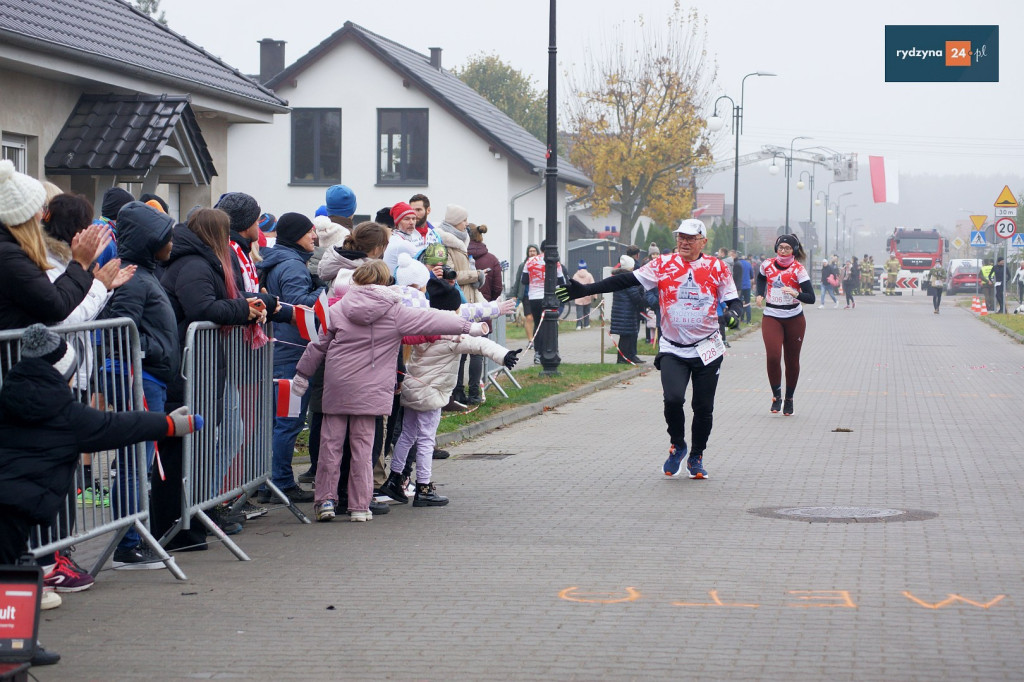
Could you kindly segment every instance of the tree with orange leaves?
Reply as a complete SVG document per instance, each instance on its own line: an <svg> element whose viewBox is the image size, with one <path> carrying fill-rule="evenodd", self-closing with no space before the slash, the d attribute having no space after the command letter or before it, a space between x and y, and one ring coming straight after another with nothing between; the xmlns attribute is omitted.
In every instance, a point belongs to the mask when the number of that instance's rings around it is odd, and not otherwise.
<svg viewBox="0 0 1024 682"><path fill-rule="evenodd" d="M661 224L671 224L688 215L695 196L694 171L712 163L704 117L716 68L705 61L706 21L699 18L696 11L682 12L678 2L661 31L648 26L641 17L634 25L635 47L620 41L597 52L591 50L584 68L569 76L569 159L595 182L589 203L596 215L607 215L613 208L621 214L620 240L629 244L632 229L642 214ZM616 33L621 36L625 31L617 27Z"/></svg>

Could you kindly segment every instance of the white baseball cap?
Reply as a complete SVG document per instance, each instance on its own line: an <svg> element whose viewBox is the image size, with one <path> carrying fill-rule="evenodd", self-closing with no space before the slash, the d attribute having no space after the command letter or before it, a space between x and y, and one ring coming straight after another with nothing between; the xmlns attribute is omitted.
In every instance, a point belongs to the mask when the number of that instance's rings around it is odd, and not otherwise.
<svg viewBox="0 0 1024 682"><path fill-rule="evenodd" d="M683 220L678 228L674 232L675 234L696 235L706 237L706 228L703 222L693 218Z"/></svg>

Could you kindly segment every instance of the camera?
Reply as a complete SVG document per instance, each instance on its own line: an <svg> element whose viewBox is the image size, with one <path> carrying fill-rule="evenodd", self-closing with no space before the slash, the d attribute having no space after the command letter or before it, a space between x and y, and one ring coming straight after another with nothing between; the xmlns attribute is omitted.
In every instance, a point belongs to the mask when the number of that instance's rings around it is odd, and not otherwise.
<svg viewBox="0 0 1024 682"><path fill-rule="evenodd" d="M453 281L456 279L457 274L454 269L447 265L442 265L442 278L446 280Z"/></svg>

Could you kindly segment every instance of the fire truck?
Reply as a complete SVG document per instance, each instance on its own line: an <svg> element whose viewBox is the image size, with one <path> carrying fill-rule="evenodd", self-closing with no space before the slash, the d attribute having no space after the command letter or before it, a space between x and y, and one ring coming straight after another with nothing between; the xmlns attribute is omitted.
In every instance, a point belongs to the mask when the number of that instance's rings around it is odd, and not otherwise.
<svg viewBox="0 0 1024 682"><path fill-rule="evenodd" d="M894 254L900 263L901 271L908 271L912 273L918 273L929 270L939 261L945 262L945 256L948 249L948 240L942 237L938 231L933 229L925 230L918 228L912 228L897 227L887 241L887 249L890 254Z"/></svg>

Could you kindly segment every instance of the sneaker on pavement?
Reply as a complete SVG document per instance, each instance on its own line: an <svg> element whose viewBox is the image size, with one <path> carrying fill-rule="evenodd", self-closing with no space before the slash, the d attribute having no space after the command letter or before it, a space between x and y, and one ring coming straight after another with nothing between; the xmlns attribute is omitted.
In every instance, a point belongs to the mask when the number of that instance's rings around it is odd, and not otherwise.
<svg viewBox="0 0 1024 682"><path fill-rule="evenodd" d="M311 467L311 468L301 474L297 478L298 483L314 483L316 476L316 470Z"/></svg>
<svg viewBox="0 0 1024 682"><path fill-rule="evenodd" d="M446 459L450 458L451 454L450 452L442 449L435 448L432 455L432 459L438 460L441 459Z"/></svg>
<svg viewBox="0 0 1024 682"><path fill-rule="evenodd" d="M375 500L371 500L369 504L369 509L372 514L379 515L383 515L389 513L390 509L390 505L386 502L379 502Z"/></svg>
<svg viewBox="0 0 1024 682"><path fill-rule="evenodd" d="M207 510L207 514L220 529L227 535L233 535L242 532L244 522L246 517L243 513L230 511L225 505L219 505Z"/></svg>
<svg viewBox="0 0 1024 682"><path fill-rule="evenodd" d="M302 489L300 486L297 485L287 488L282 491L291 503L304 503L313 502L315 496L313 492Z"/></svg>
<svg viewBox="0 0 1024 682"><path fill-rule="evenodd" d="M782 397L773 397L770 410L773 413L778 413L782 408Z"/></svg>
<svg viewBox="0 0 1024 682"><path fill-rule="evenodd" d="M687 467L690 479L708 479L708 472L703 468L702 461L702 455L691 455L687 461Z"/></svg>
<svg viewBox="0 0 1024 682"><path fill-rule="evenodd" d="M30 666L42 666L53 665L59 662L61 658L60 654L43 648L38 642L34 653L30 661Z"/></svg>
<svg viewBox="0 0 1024 682"><path fill-rule="evenodd" d="M335 517L335 503L331 500L327 500L314 505L314 511L315 517L318 522L331 522Z"/></svg>
<svg viewBox="0 0 1024 682"><path fill-rule="evenodd" d="M263 505L272 503L274 501L274 497L269 489L259 490L255 497L257 504Z"/></svg>
<svg viewBox="0 0 1024 682"><path fill-rule="evenodd" d="M62 603L62 598L52 589L45 588L41 599L40 606L40 610L50 610L60 607Z"/></svg>
<svg viewBox="0 0 1024 682"><path fill-rule="evenodd" d="M349 520L352 522L364 522L372 520L373 516L372 511L349 511Z"/></svg>
<svg viewBox="0 0 1024 682"><path fill-rule="evenodd" d="M674 477L680 475L683 465L683 460L686 455L686 447L679 451L674 445L670 445L669 455L663 466L663 471L666 476Z"/></svg>
<svg viewBox="0 0 1024 682"><path fill-rule="evenodd" d="M786 399L784 402L783 412L784 416L792 416L794 412L794 408L793 399Z"/></svg>
<svg viewBox="0 0 1024 682"><path fill-rule="evenodd" d="M50 572L44 575L43 583L45 588L52 588L57 592L62 593L83 591L93 587L94 579L91 575L76 564L69 557L61 555L58 551L56 555L56 563Z"/></svg>
<svg viewBox="0 0 1024 682"><path fill-rule="evenodd" d="M135 547L126 549L119 548L114 551L112 565L115 570L151 570L165 568L162 560L147 546L141 544Z"/></svg>
<svg viewBox="0 0 1024 682"><path fill-rule="evenodd" d="M245 518L249 520L266 515L268 511L266 507L256 505L251 502L247 502L239 509L240 513L244 514Z"/></svg>

